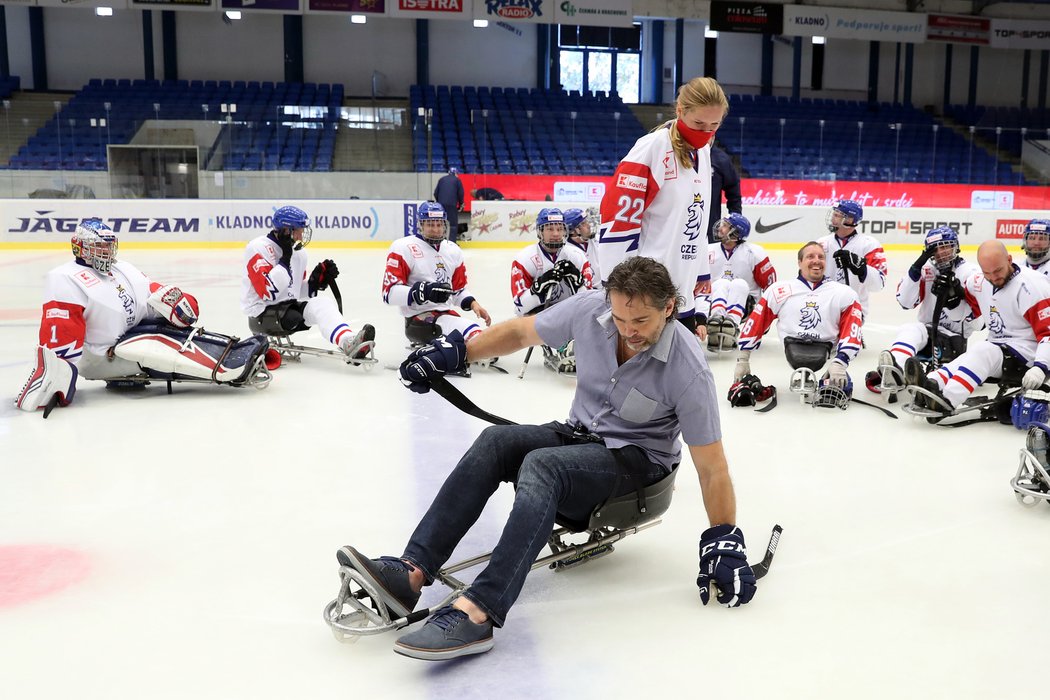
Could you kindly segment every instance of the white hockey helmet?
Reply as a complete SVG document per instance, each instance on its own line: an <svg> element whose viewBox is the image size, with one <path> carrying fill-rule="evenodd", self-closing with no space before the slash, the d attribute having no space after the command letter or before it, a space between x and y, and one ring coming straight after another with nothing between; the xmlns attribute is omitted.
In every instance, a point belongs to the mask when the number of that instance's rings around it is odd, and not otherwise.
<svg viewBox="0 0 1050 700"><path fill-rule="evenodd" d="M109 274L112 265L116 260L118 245L118 240L112 229L99 218L90 218L83 221L77 226L71 239L71 248L77 262L92 268L103 274Z"/></svg>

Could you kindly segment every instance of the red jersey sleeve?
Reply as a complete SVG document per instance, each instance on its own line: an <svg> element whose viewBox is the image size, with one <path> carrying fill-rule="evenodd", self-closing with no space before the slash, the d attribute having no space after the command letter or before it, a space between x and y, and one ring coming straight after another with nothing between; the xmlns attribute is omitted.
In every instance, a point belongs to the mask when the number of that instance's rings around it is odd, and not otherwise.
<svg viewBox="0 0 1050 700"><path fill-rule="evenodd" d="M389 292L394 285L407 285L410 274L410 268L403 258L398 253L392 252L388 254L386 262L385 271L382 284L382 293L384 301L388 303Z"/></svg>
<svg viewBox="0 0 1050 700"><path fill-rule="evenodd" d="M658 193L660 188L647 165L624 160L620 163L613 176L611 186L606 192L600 206L600 214L603 224L601 238L602 242L630 241L627 251L637 249L640 234L642 216Z"/></svg>
<svg viewBox="0 0 1050 700"><path fill-rule="evenodd" d="M771 285L776 282L776 270L767 256L755 266L752 273L756 283L763 291Z"/></svg>
<svg viewBox="0 0 1050 700"><path fill-rule="evenodd" d="M74 362L81 356L86 334L86 323L84 317L84 306L58 301L49 301L43 305L41 324L39 334L39 344L52 349L61 357Z"/></svg>
<svg viewBox="0 0 1050 700"><path fill-rule="evenodd" d="M524 293L529 290L533 282L533 278L528 272L516 259L511 266L511 293L513 299L517 299Z"/></svg>

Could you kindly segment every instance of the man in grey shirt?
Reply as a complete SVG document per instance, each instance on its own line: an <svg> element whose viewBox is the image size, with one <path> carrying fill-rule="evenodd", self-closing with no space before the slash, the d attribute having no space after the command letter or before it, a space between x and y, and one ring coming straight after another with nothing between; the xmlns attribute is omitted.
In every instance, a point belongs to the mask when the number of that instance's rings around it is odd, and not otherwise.
<svg viewBox="0 0 1050 700"><path fill-rule="evenodd" d="M352 547L343 547L336 556L342 565L355 568L379 591L392 614L407 615L479 515L502 481L515 484L514 506L488 564L460 597L434 613L422 628L399 638L393 650L415 658L438 660L487 651L493 647L492 626L502 626L533 564L554 528L556 512L576 521L586 521L592 510L611 496L634 491L633 481L645 486L666 477L682 458L678 436L682 434L698 474L711 527L701 535L699 588L704 605L709 601L711 583L718 585L718 602L731 607L747 603L755 592L755 577L747 562L742 532L735 527L735 497L722 444L714 381L700 346L684 326L675 322L680 298L665 267L651 258L631 257L615 267L603 289L580 293L534 316L526 316L495 325L465 344L457 332L416 351L401 365L402 380L410 389L426 393L433 378L461 368L465 362L505 355L533 345L560 346L574 338L577 358L577 387L568 422L490 427L483 431L446 480L400 557L369 559Z"/></svg>

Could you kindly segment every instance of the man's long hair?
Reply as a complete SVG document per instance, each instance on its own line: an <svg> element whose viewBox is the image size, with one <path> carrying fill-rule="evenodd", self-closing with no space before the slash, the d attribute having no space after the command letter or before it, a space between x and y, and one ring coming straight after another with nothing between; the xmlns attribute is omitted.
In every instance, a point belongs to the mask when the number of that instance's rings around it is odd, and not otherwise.
<svg viewBox="0 0 1050 700"><path fill-rule="evenodd" d="M651 308L664 309L670 300L674 300L676 309L684 306L685 300L678 292L666 267L652 258L637 256L625 259L614 267L605 283L606 297L607 301L611 291L616 291L631 299L636 298L641 299ZM672 313L667 320L672 320L676 314Z"/></svg>

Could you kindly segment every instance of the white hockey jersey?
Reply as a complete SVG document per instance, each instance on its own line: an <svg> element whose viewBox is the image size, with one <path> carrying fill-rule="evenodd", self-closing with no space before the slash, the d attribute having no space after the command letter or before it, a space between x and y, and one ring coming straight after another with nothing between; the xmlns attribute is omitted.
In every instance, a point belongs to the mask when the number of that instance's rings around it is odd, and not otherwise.
<svg viewBox="0 0 1050 700"><path fill-rule="evenodd" d="M829 279L814 285L800 277L776 283L765 290L755 309L741 328L739 348L746 351L755 350L761 345L762 337L777 318L780 339L788 338L837 343L836 357L847 365L861 349L861 336L862 314L856 292L846 286Z"/></svg>
<svg viewBox="0 0 1050 700"><path fill-rule="evenodd" d="M1050 260L1041 263L1037 265L1033 265L1026 259L1023 266L1028 269L1042 274L1045 276L1050 277Z"/></svg>
<svg viewBox="0 0 1050 700"><path fill-rule="evenodd" d="M748 283L750 296L757 298L767 288L776 281L776 272L765 251L758 245L743 241L727 251L721 243L713 243L708 245L708 257L712 280L723 279L741 279Z"/></svg>
<svg viewBox="0 0 1050 700"><path fill-rule="evenodd" d="M619 262L634 255L648 256L664 264L680 294L691 302L697 281L710 280L710 273L706 251L710 209L711 183L710 144L694 152L694 167L684 167L676 158L671 144L669 128L674 128L673 120L669 125L640 138L619 165L601 203L598 248L599 265L603 282ZM693 303L688 303L679 313L680 317L693 316Z"/></svg>
<svg viewBox="0 0 1050 700"><path fill-rule="evenodd" d="M85 352L102 358L116 340L131 328L147 318L159 318L158 314L149 307L147 301L151 294L163 285L151 282L145 275L130 263L122 261L113 262L110 274L104 274L74 261L69 262L51 270L45 278L45 298L39 335L39 344L51 348L61 357L77 366Z"/></svg>
<svg viewBox="0 0 1050 700"><path fill-rule="evenodd" d="M305 249L293 250L288 268L280 264L281 249L268 234L251 240L246 246L244 256L245 267L242 282L241 307L243 312L250 317L257 317L269 306L291 300L303 300L308 298L307 270L308 258Z"/></svg>
<svg viewBox="0 0 1050 700"><path fill-rule="evenodd" d="M913 280L907 271L897 286L896 298L901 307L906 310L918 308L918 322L928 325L932 323L936 300L930 291L939 271L932 261L927 261L922 267L918 280ZM938 325L943 332L967 338L984 323L976 318L979 314L967 303L961 303L954 309L942 308ZM976 265L957 257L954 272L960 282L981 271Z"/></svg>
<svg viewBox="0 0 1050 700"><path fill-rule="evenodd" d="M538 242L523 249L511 264L511 291L516 314L521 317L544 304L539 297L530 290L534 280L552 269L557 261L566 260L572 263L581 273L584 288L589 289L593 287L592 271L583 251L572 245L567 244L561 247L553 257ZM558 287L547 295L547 306L552 305L571 296L576 292L563 279Z"/></svg>
<svg viewBox="0 0 1050 700"><path fill-rule="evenodd" d="M1050 368L1050 279L1038 272L1013 264L1015 272L1002 288L996 288L979 272L965 279L964 288L967 299L973 309L985 318L990 342L1010 347L1027 360L1039 363L1045 370Z"/></svg>
<svg viewBox="0 0 1050 700"><path fill-rule="evenodd" d="M458 313L457 309L469 310L475 298L467 290L467 274L462 251L453 241L443 241L437 248L415 235L394 240L389 249L382 285L383 302L397 307L405 318L431 311ZM447 302L442 303L428 302L418 305L409 302L409 293L412 285L419 281L430 282L446 282L453 288L454 292Z"/></svg>
<svg viewBox="0 0 1050 700"><path fill-rule="evenodd" d="M593 238L586 242L581 243L574 241L571 237L567 240L566 245L570 245L584 252L591 269L592 281L597 281L602 279L600 273L600 268L598 260L598 250L597 239Z"/></svg>
<svg viewBox="0 0 1050 700"><path fill-rule="evenodd" d="M880 244L871 236L855 232L843 240L832 234L821 237L817 241L824 248L826 257L826 269L831 273L830 278L842 284L847 284L847 271L839 268L833 258L835 251L846 250L855 254L864 259L869 269L864 282L860 281L854 273L848 273L848 286L857 293L864 314L868 314L870 293L879 291L884 288L888 271L885 253Z"/></svg>

